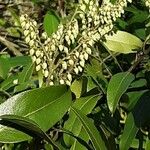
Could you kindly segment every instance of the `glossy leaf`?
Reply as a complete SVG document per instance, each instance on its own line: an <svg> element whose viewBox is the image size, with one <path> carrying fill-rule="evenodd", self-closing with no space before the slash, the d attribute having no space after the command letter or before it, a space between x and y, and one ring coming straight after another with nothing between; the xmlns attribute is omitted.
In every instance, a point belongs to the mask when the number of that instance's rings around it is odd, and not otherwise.
<svg viewBox="0 0 150 150"><path fill-rule="evenodd" d="M59 19L57 15L52 11L48 11L45 16L44 19L44 24L43 22L44 26L44 29L48 35L49 37L53 32L57 31L57 30L59 23Z"/></svg>
<svg viewBox="0 0 150 150"><path fill-rule="evenodd" d="M128 92L127 94L129 99L129 102L127 106L127 110L130 111L132 110L142 95L146 92L148 91L146 90L143 90L141 91Z"/></svg>
<svg viewBox="0 0 150 150"><path fill-rule="evenodd" d="M88 148L84 146L84 145L79 143L77 139L76 138L73 144L70 149L71 150L89 150L92 148ZM85 129L82 127L80 132L78 136L82 139L84 139L84 141L88 141L89 139L89 138L86 132L85 133Z"/></svg>
<svg viewBox="0 0 150 150"><path fill-rule="evenodd" d="M114 76L113 75L108 85L107 92L107 103L109 108L112 113L114 113L118 104L119 101L121 97L128 88L131 83L134 79L134 75L128 72L125 72L116 74Z"/></svg>
<svg viewBox="0 0 150 150"><path fill-rule="evenodd" d="M145 150L149 150L150 148L150 141L147 137L146 144Z"/></svg>
<svg viewBox="0 0 150 150"><path fill-rule="evenodd" d="M140 98L136 104L132 112L133 112L133 114L136 125L137 126L140 128L140 127L144 127L149 125L150 121L150 117L149 113L150 107L150 91L148 91L144 93Z"/></svg>
<svg viewBox="0 0 150 150"><path fill-rule="evenodd" d="M75 102L74 102L72 106L80 110L82 110L80 111L86 115L90 113L96 104L99 98L99 96L97 95L93 95L91 96L83 97L78 99L77 98ZM78 117L74 114L72 110L71 110L69 114L69 118L66 122L64 126L64 128L68 130L74 134L75 136L79 136L80 133L81 135L81 130L83 133L82 129L83 131L82 127L83 128L82 124L78 119ZM67 135L64 135L64 138L65 142L68 146L73 144L74 143L74 139L71 137ZM84 135L85 139L87 139L86 136L85 137Z"/></svg>
<svg viewBox="0 0 150 150"><path fill-rule="evenodd" d="M146 86L147 82L146 79L140 79L138 80L133 82L130 86L130 88L137 88L141 87Z"/></svg>
<svg viewBox="0 0 150 150"><path fill-rule="evenodd" d="M62 132L63 132L63 133L68 135L74 138L75 140L74 145L72 145L71 149L73 149L76 150L74 149L81 147L79 148L85 149L92 150L91 146L89 145L87 144L89 143L86 143L85 139L82 138L85 133L86 135L84 135L88 138L86 132L84 132L83 130L85 129L81 128L83 129L80 133L82 132L83 131L83 133L82 135L78 136L75 135L71 132L65 129L61 129L57 131Z"/></svg>
<svg viewBox="0 0 150 150"><path fill-rule="evenodd" d="M55 148L60 149L58 145L49 137L48 136L44 131L42 131L38 125L39 124L37 124L33 121L28 118L18 116L14 115L3 115L1 116L0 117L0 124L6 125L6 126L15 128L21 130L19 131L23 131L23 132L33 136L34 134L34 136L38 136L45 139L48 142L54 146Z"/></svg>
<svg viewBox="0 0 150 150"><path fill-rule="evenodd" d="M17 56L19 57L6 58L2 58L1 56L0 61L0 75L2 78L6 78L7 77L9 72L11 68L19 66L25 66L30 63L32 62L31 58L27 56Z"/></svg>
<svg viewBox="0 0 150 150"><path fill-rule="evenodd" d="M73 93L75 94L76 98L80 98L82 95L82 94L86 92L86 89L87 79L84 77L81 78L77 80L74 80L74 81L71 86L70 88Z"/></svg>
<svg viewBox="0 0 150 150"><path fill-rule="evenodd" d="M133 139L135 138L136 134L138 131L138 129L135 124L133 114L131 113L130 112L126 120L125 125L123 132L123 134L121 136L119 146L120 150L127 150L129 149L131 144L132 144Z"/></svg>
<svg viewBox="0 0 150 150"><path fill-rule="evenodd" d="M28 91L18 94L9 99L5 102L0 105L0 115L4 115L9 114L16 115L29 118L38 124L40 128L44 131L46 131L50 128L63 117L63 116L67 111L70 106L71 102L71 92L67 90L66 86L53 86L51 87L41 88ZM1 142L1 138L4 133L3 131L7 132L7 136L8 134L9 136L10 140L12 135L9 135L10 130L9 128L2 126L0 126L0 140ZM16 141L18 141L17 139L16 137Z"/></svg>
<svg viewBox="0 0 150 150"><path fill-rule="evenodd" d="M99 133L99 132L94 125L92 121L88 118L79 110L73 107L71 107L71 109L75 114L81 122L84 128L89 136L90 139L92 143L95 150L105 150L107 149L105 144Z"/></svg>
<svg viewBox="0 0 150 150"><path fill-rule="evenodd" d="M129 33L122 31L118 31L116 34L112 35L107 35L106 38L106 42L103 43L106 48L111 51L122 53L132 53L137 52L134 50L140 49L142 46L142 41L140 39L133 35Z"/></svg>

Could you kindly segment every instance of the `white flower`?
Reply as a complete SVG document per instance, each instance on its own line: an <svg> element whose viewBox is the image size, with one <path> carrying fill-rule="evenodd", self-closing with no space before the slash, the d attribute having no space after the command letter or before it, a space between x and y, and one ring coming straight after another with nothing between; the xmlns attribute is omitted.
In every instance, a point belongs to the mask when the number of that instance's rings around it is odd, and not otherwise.
<svg viewBox="0 0 150 150"><path fill-rule="evenodd" d="M44 39L47 39L47 34L48 33L44 32L43 31L42 36Z"/></svg>
<svg viewBox="0 0 150 150"><path fill-rule="evenodd" d="M21 15L20 19L20 23L21 22L25 21L25 19L24 15Z"/></svg>
<svg viewBox="0 0 150 150"><path fill-rule="evenodd" d="M36 60L36 56L33 56L32 59L33 62L37 61Z"/></svg>
<svg viewBox="0 0 150 150"><path fill-rule="evenodd" d="M18 84L18 79L14 79L16 80L13 80L13 84L16 85Z"/></svg>
<svg viewBox="0 0 150 150"><path fill-rule="evenodd" d="M22 23L21 21L21 26L24 28L26 26L26 22L24 20Z"/></svg>
<svg viewBox="0 0 150 150"><path fill-rule="evenodd" d="M38 72L41 68L41 66L39 65L36 66L36 71Z"/></svg>
<svg viewBox="0 0 150 150"><path fill-rule="evenodd" d="M83 45L83 48L85 48L87 47L87 44L83 43L82 47Z"/></svg>
<svg viewBox="0 0 150 150"><path fill-rule="evenodd" d="M27 36L29 34L29 30L25 30L24 32L24 36Z"/></svg>
<svg viewBox="0 0 150 150"><path fill-rule="evenodd" d="M68 48L66 47L64 47L64 51L67 55L68 53Z"/></svg>
<svg viewBox="0 0 150 150"><path fill-rule="evenodd" d="M36 34L33 30L30 34L31 36L31 38L35 39L36 38Z"/></svg>
<svg viewBox="0 0 150 150"><path fill-rule="evenodd" d="M25 26L26 30L28 30L30 26L30 23L26 23Z"/></svg>
<svg viewBox="0 0 150 150"><path fill-rule="evenodd" d="M52 81L48 84L52 86L53 84L54 86L54 81L53 83Z"/></svg>
<svg viewBox="0 0 150 150"><path fill-rule="evenodd" d="M33 25L36 26L37 26L37 22L35 21L33 21Z"/></svg>
<svg viewBox="0 0 150 150"><path fill-rule="evenodd" d="M74 61L71 59L68 61L71 66L75 65L74 64Z"/></svg>
<svg viewBox="0 0 150 150"><path fill-rule="evenodd" d="M67 32L68 36L71 36L71 30L68 30Z"/></svg>
<svg viewBox="0 0 150 150"><path fill-rule="evenodd" d="M29 43L30 41L30 37L28 35L25 39L26 43Z"/></svg>
<svg viewBox="0 0 150 150"><path fill-rule="evenodd" d="M78 68L74 68L74 71L77 75L79 72Z"/></svg>
<svg viewBox="0 0 150 150"><path fill-rule="evenodd" d="M82 60L78 63L83 67L84 67L85 63L85 62L86 61Z"/></svg>
<svg viewBox="0 0 150 150"><path fill-rule="evenodd" d="M66 83L69 87L71 84L72 83L68 80L67 79Z"/></svg>
<svg viewBox="0 0 150 150"><path fill-rule="evenodd" d="M72 76L69 72L67 75L68 80L71 81L72 81Z"/></svg>
<svg viewBox="0 0 150 150"><path fill-rule="evenodd" d="M45 46L45 51L48 51L49 47L47 46Z"/></svg>
<svg viewBox="0 0 150 150"><path fill-rule="evenodd" d="M35 51L33 50L35 49L30 49L30 52L29 50L31 57L33 55Z"/></svg>
<svg viewBox="0 0 150 150"><path fill-rule="evenodd" d="M29 44L31 48L34 44L34 40L30 40Z"/></svg>
<svg viewBox="0 0 150 150"><path fill-rule="evenodd" d="M62 79L59 81L61 85L65 84L64 80Z"/></svg>
<svg viewBox="0 0 150 150"><path fill-rule="evenodd" d="M62 51L64 47L63 45L59 45L59 50Z"/></svg>
<svg viewBox="0 0 150 150"><path fill-rule="evenodd" d="M66 35L65 38L66 41L68 42L70 39L68 35Z"/></svg>
<svg viewBox="0 0 150 150"><path fill-rule="evenodd" d="M84 53L84 59L87 60L88 60L88 54L86 53Z"/></svg>
<svg viewBox="0 0 150 150"><path fill-rule="evenodd" d="M67 63L64 61L62 64L62 67L65 71L67 68Z"/></svg>
<svg viewBox="0 0 150 150"><path fill-rule="evenodd" d="M44 62L42 65L42 68L45 69L47 68L47 63Z"/></svg>
<svg viewBox="0 0 150 150"><path fill-rule="evenodd" d="M78 59L79 55L79 52L77 51L76 50L75 55Z"/></svg>
<svg viewBox="0 0 150 150"><path fill-rule="evenodd" d="M88 46L86 49L86 51L90 56L91 54L91 50Z"/></svg>
<svg viewBox="0 0 150 150"><path fill-rule="evenodd" d="M36 56L39 57L41 53L38 49L36 52Z"/></svg>
<svg viewBox="0 0 150 150"><path fill-rule="evenodd" d="M51 50L54 51L55 51L55 45L51 45Z"/></svg>
<svg viewBox="0 0 150 150"><path fill-rule="evenodd" d="M86 6L85 4L81 4L80 8L83 12L84 10L85 12Z"/></svg>
<svg viewBox="0 0 150 150"><path fill-rule="evenodd" d="M80 60L84 60L84 56L82 54L79 56Z"/></svg>
<svg viewBox="0 0 150 150"><path fill-rule="evenodd" d="M47 78L49 74L48 70L45 70L44 73L44 77Z"/></svg>
<svg viewBox="0 0 150 150"><path fill-rule="evenodd" d="M78 69L81 73L83 70L81 66L78 66Z"/></svg>
<svg viewBox="0 0 150 150"><path fill-rule="evenodd" d="M40 64L41 60L42 59L38 58L37 57L36 62L37 65Z"/></svg>
<svg viewBox="0 0 150 150"><path fill-rule="evenodd" d="M89 2L89 0L84 0L84 1L87 5Z"/></svg>

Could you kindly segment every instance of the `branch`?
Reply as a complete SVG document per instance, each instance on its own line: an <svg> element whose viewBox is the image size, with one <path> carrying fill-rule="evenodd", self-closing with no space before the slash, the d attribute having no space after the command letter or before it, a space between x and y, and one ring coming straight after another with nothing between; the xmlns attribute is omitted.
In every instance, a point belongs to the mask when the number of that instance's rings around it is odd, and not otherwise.
<svg viewBox="0 0 150 150"><path fill-rule="evenodd" d="M23 55L20 51L19 53L19 50L17 49L18 47L19 46L5 39L4 37L0 36L0 42L6 46L14 55L18 56L22 56Z"/></svg>

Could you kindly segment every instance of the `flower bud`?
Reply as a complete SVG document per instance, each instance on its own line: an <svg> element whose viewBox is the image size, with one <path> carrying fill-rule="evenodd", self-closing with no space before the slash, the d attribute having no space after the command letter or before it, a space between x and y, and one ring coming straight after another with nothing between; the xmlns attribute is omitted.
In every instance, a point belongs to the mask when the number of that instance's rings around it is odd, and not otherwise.
<svg viewBox="0 0 150 150"><path fill-rule="evenodd" d="M34 51L33 47L31 50L30 48L30 52L29 50L31 57L33 55L35 51Z"/></svg>
<svg viewBox="0 0 150 150"><path fill-rule="evenodd" d="M64 47L64 51L67 55L68 53L68 48L66 47Z"/></svg>
<svg viewBox="0 0 150 150"><path fill-rule="evenodd" d="M31 48L34 44L34 40L30 40L29 44Z"/></svg>
<svg viewBox="0 0 150 150"><path fill-rule="evenodd" d="M91 54L91 50L88 46L86 49L86 51L90 56Z"/></svg>
<svg viewBox="0 0 150 150"><path fill-rule="evenodd" d="M88 60L88 54L86 53L84 53L84 59L87 60Z"/></svg>
<svg viewBox="0 0 150 150"><path fill-rule="evenodd" d="M42 68L45 69L47 68L47 63L44 62L42 65Z"/></svg>
<svg viewBox="0 0 150 150"><path fill-rule="evenodd" d="M62 67L65 71L67 68L67 63L64 61L62 64Z"/></svg>
<svg viewBox="0 0 150 150"><path fill-rule="evenodd" d="M78 63L83 67L84 67L85 63L85 62L86 61L82 60Z"/></svg>
<svg viewBox="0 0 150 150"><path fill-rule="evenodd" d="M79 72L78 68L74 68L75 75L76 74L80 73Z"/></svg>
<svg viewBox="0 0 150 150"><path fill-rule="evenodd" d="M65 84L64 80L62 79L59 81L61 85Z"/></svg>
<svg viewBox="0 0 150 150"><path fill-rule="evenodd" d="M72 83L68 80L67 79L66 83L69 87L71 84Z"/></svg>
<svg viewBox="0 0 150 150"><path fill-rule="evenodd" d="M41 66L39 65L36 66L36 71L38 72L41 68Z"/></svg>
<svg viewBox="0 0 150 150"><path fill-rule="evenodd" d="M53 83L52 81L48 84L52 86L53 84L54 86L54 81Z"/></svg>
<svg viewBox="0 0 150 150"><path fill-rule="evenodd" d="M74 61L71 59L68 61L71 66L75 65L74 64Z"/></svg>
<svg viewBox="0 0 150 150"><path fill-rule="evenodd" d="M59 50L62 51L64 47L63 45L59 45Z"/></svg>
<svg viewBox="0 0 150 150"><path fill-rule="evenodd" d="M72 76L69 72L67 75L68 80L71 81L72 81Z"/></svg>
<svg viewBox="0 0 150 150"><path fill-rule="evenodd" d="M16 80L13 80L13 84L16 85L18 84L18 79L14 79Z"/></svg>
<svg viewBox="0 0 150 150"><path fill-rule="evenodd" d="M42 59L38 58L37 57L36 62L37 65L40 64L41 60Z"/></svg>
<svg viewBox="0 0 150 150"><path fill-rule="evenodd" d="M38 49L36 52L36 56L39 57L41 53Z"/></svg>
<svg viewBox="0 0 150 150"><path fill-rule="evenodd" d="M81 66L78 66L79 71L82 72L83 70Z"/></svg>

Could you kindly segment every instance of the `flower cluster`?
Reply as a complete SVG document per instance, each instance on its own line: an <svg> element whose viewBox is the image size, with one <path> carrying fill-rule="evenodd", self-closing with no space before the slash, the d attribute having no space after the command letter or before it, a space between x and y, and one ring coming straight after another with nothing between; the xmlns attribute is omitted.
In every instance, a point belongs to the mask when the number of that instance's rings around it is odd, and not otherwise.
<svg viewBox="0 0 150 150"><path fill-rule="evenodd" d="M150 12L150 0L145 0L145 4L149 9Z"/></svg>
<svg viewBox="0 0 150 150"><path fill-rule="evenodd" d="M36 71L42 71L45 81L50 85L57 84L64 84L71 85L72 80L75 76L79 75L83 72L86 61L87 61L92 53L92 49L94 49L95 43L103 39L107 34L111 33L113 26L113 22L124 13L124 9L127 5L127 2L131 2L131 0L119 0L114 4L106 0L100 4L98 0L79 0L79 3L73 17L70 21L65 24L60 23L57 32L53 33L49 38L44 31L40 36L38 29L37 23L26 15L23 15L20 17L21 25L24 31L25 40L27 44L28 44L30 48L29 53L32 57L33 60L36 64Z"/></svg>

